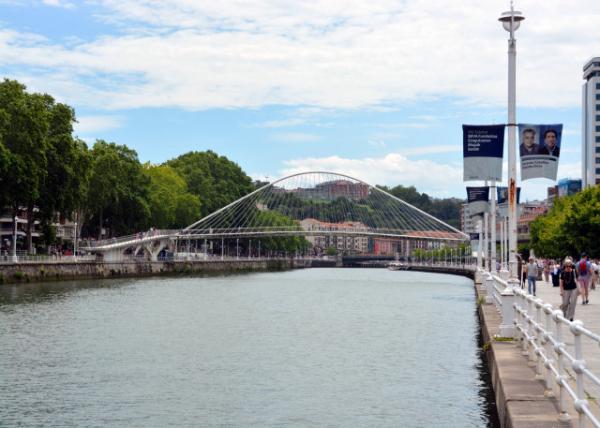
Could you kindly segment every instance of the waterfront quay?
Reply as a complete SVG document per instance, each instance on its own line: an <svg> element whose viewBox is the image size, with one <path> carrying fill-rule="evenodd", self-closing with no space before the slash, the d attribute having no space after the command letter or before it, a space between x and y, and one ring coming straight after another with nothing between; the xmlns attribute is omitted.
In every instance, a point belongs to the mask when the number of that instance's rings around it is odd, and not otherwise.
<svg viewBox="0 0 600 428"><path fill-rule="evenodd" d="M566 319L558 307L561 301L559 289L544 281L538 281L537 296L528 295L518 285L513 289L497 275L488 275L480 269L477 274L476 288L479 302L479 312L500 422L502 426L519 427L577 427L599 426L597 417L600 413L598 402L599 387L597 374L600 370L599 336L594 332L600 331L600 318L594 309L592 297L591 304L577 307L574 323Z"/></svg>

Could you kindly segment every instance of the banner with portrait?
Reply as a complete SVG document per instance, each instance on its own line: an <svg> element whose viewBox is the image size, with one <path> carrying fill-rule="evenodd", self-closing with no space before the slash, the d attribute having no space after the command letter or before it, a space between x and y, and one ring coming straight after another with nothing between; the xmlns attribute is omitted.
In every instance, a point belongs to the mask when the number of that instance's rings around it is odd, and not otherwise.
<svg viewBox="0 0 600 428"><path fill-rule="evenodd" d="M463 131L463 160L464 164L463 173L463 181L477 181L482 180L501 181L502 177L502 162L504 146L504 133L505 125L462 125Z"/></svg>
<svg viewBox="0 0 600 428"><path fill-rule="evenodd" d="M521 181L536 178L547 178L552 180L556 180L560 151L563 124L538 125L526 124L519 124L519 151L521 163Z"/></svg>
<svg viewBox="0 0 600 428"><path fill-rule="evenodd" d="M497 192L497 199L498 215L501 217L508 217L508 187L499 186L496 188ZM517 186L517 201L516 199L517 207L517 216L519 216L520 210L520 206L518 205L520 202L520 198L521 188Z"/></svg>
<svg viewBox="0 0 600 428"><path fill-rule="evenodd" d="M489 186L480 186L478 187L467 187L467 194L468 208L470 216L480 215L481 214L489 211Z"/></svg>

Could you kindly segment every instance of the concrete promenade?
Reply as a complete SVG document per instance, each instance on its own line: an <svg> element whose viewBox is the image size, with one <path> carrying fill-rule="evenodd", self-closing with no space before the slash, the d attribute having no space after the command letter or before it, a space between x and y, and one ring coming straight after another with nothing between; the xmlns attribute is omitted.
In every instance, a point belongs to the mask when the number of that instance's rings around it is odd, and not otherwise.
<svg viewBox="0 0 600 428"><path fill-rule="evenodd" d="M600 287L596 290L590 290L589 304L585 305L581 305L581 296L578 297L574 320L575 319L581 320L586 328L595 333L600 334ZM583 356L589 369L600 377L600 347L597 343L583 336ZM552 287L552 284L544 281L538 281L536 296L543 300L544 302L552 304L555 308L559 309L562 302L559 291L559 287ZM588 400L592 406L594 413L600 416L600 387L589 381L585 386L585 390L588 395ZM566 333L565 338L569 353L574 353L573 344L573 335ZM569 370L569 373L573 374L573 370Z"/></svg>
<svg viewBox="0 0 600 428"><path fill-rule="evenodd" d="M527 428L532 427L564 427L579 426L578 415L569 399L570 422L560 422L557 398L544 396L544 382L535 378L535 367L528 363L528 357L521 354L521 345L514 341L497 341L493 336L498 334L501 317L495 305L479 305L479 313L482 323L482 330L487 350L486 355L490 370L501 427ZM581 298L579 297L574 319L581 320L586 328L594 332L600 332L600 289L590 292L590 305L581 305ZM600 345L584 337L583 356L589 369L596 374L600 374ZM562 300L558 288L545 281L537 281L537 297L559 309ZM593 414L600 415L600 388L588 380L584 387ZM574 342L572 334L568 333L564 337L569 353L574 353ZM575 385L574 372L568 363L567 372L571 379L571 384ZM476 287L478 296L482 295L481 287L478 283Z"/></svg>

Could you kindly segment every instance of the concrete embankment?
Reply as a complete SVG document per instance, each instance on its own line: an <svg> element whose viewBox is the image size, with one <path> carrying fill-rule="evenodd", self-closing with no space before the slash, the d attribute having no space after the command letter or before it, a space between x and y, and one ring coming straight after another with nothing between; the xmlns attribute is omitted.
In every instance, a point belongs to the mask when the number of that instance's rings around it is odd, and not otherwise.
<svg viewBox="0 0 600 428"><path fill-rule="evenodd" d="M497 337L502 319L494 304L479 304L478 310L488 365L490 371L499 420L502 428L524 428L537 427L541 428L560 427L572 427L571 423L560 422L558 418L559 412L557 399L553 397L545 397L544 392L544 386L541 380L535 380L535 366L528 365L527 358L521 354L521 347L513 340ZM480 285L475 285L478 303L483 295Z"/></svg>
<svg viewBox="0 0 600 428"><path fill-rule="evenodd" d="M227 273L256 271L271 271L310 267L310 263L297 259L268 259L256 260L230 260L149 262L137 261L113 263L92 262L70 263L36 263L8 264L0 265L0 283L8 283L48 281L79 279L89 279L150 276L161 275Z"/></svg>

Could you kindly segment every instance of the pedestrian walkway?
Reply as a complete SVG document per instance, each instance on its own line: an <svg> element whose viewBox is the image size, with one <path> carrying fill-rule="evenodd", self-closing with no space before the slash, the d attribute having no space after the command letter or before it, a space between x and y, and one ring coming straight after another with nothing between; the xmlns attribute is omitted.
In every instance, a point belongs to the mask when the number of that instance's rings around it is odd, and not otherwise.
<svg viewBox="0 0 600 428"><path fill-rule="evenodd" d="M595 333L600 335L600 289L595 290L590 290L589 301L590 303L586 305L581 305L581 296L578 296L574 319L581 320L586 328ZM600 348L599 344L584 336L583 341L583 356L587 366L595 375L600 377ZM559 287L552 287L551 282L546 282L542 280L537 282L537 290L536 295L546 303L552 304L556 309L560 309L562 301ZM588 399L595 413L600 410L600 387L589 381L585 386L585 390L589 396ZM565 334L565 341L568 348L568 352L574 354L573 334ZM573 369L569 369L569 374L574 375Z"/></svg>

